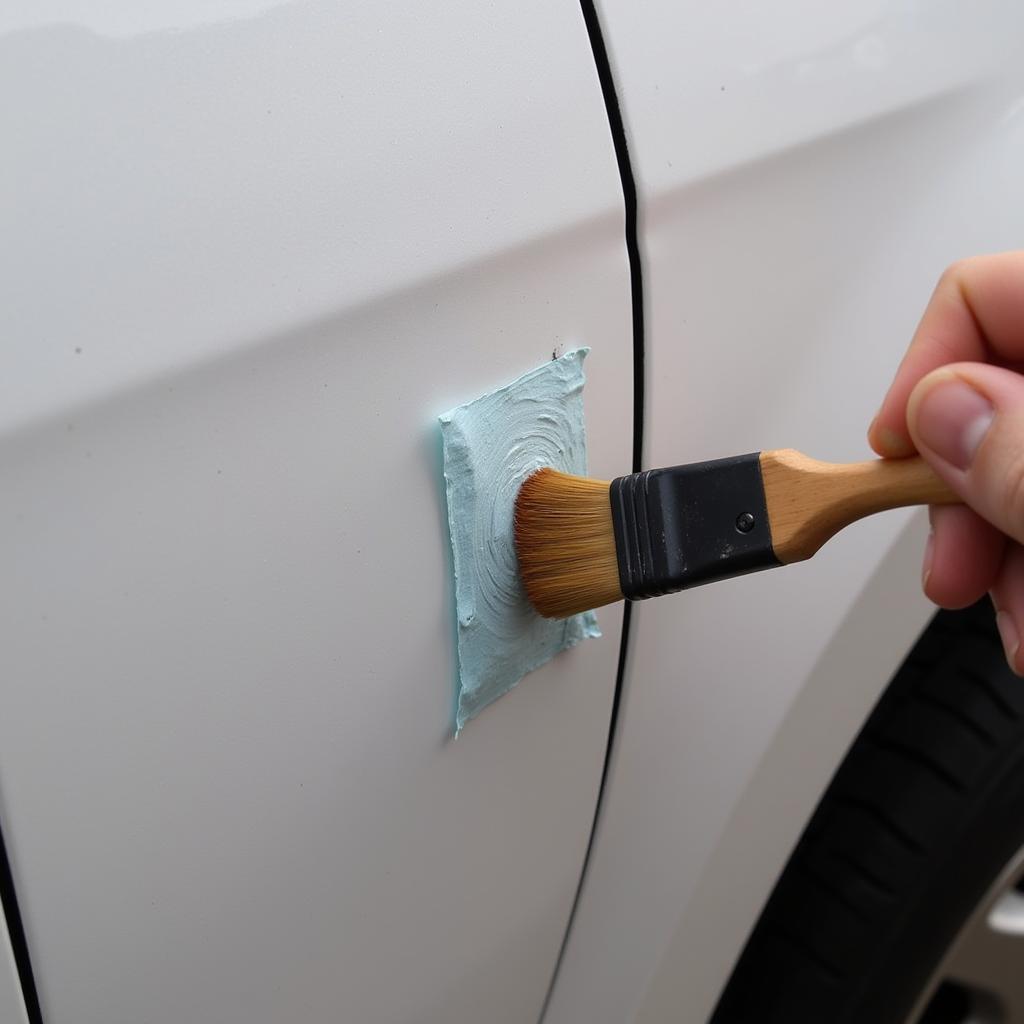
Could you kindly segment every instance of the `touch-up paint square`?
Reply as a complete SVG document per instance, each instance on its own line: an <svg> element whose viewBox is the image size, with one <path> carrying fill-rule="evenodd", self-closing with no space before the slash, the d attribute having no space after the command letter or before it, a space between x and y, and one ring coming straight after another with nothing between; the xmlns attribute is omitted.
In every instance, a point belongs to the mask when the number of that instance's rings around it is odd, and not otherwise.
<svg viewBox="0 0 1024 1024"><path fill-rule="evenodd" d="M580 347L542 365L509 384L442 415L443 457L455 581L459 688L456 721L457 730L526 675L563 650L588 637L601 636L593 611L561 621L540 618L528 603L519 576L513 536L513 503L522 481L534 471L545 466L580 475L586 474L586 447L583 412L583 360L590 349Z"/></svg>

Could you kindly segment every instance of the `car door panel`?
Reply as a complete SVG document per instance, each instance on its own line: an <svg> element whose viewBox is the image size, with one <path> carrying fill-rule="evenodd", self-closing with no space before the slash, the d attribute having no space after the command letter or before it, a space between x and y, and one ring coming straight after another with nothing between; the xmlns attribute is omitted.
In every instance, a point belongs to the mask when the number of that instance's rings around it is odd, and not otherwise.
<svg viewBox="0 0 1024 1024"><path fill-rule="evenodd" d="M621 611L602 612L603 637L557 657L452 739L453 623L437 415L577 344L591 344L586 398L592 470L615 474L630 460L632 347L621 190L586 31L576 5L242 3L60 11L11 6L0 35L6 236L0 305L8 322L0 381L0 515L2 522L0 781L6 838L46 1021L519 1021L537 1018L568 919L592 823L614 689Z"/></svg>

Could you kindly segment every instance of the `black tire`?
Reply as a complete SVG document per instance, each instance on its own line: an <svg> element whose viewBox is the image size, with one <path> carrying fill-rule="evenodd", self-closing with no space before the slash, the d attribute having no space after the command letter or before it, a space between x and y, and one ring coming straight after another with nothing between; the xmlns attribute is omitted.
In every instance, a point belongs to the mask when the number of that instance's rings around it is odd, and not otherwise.
<svg viewBox="0 0 1024 1024"><path fill-rule="evenodd" d="M711 1019L719 1024L902 1024L958 931L1011 856L1024 844L1024 682L1008 671L988 600L963 611L938 613L901 666L836 773L768 901Z"/></svg>

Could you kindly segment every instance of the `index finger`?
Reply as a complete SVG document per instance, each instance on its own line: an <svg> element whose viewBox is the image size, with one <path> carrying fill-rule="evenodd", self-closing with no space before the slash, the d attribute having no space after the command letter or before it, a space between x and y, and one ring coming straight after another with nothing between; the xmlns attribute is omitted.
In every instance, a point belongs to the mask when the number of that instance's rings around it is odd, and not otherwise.
<svg viewBox="0 0 1024 1024"><path fill-rule="evenodd" d="M951 362L991 362L1011 366L1024 360L1024 250L969 258L953 264L944 272L937 285L879 411L869 430L868 439L875 451L886 458L910 455L915 450L906 427L907 400L916 383L929 372Z"/></svg>

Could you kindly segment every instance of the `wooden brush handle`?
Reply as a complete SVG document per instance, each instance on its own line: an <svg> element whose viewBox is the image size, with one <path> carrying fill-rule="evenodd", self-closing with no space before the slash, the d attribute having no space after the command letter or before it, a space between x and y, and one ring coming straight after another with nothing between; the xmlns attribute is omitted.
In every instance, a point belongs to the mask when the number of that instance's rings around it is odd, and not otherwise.
<svg viewBox="0 0 1024 1024"><path fill-rule="evenodd" d="M851 464L835 464L818 461L794 450L762 451L760 463L774 553L780 562L789 563L809 558L838 531L856 520L883 510L912 505L957 503L961 500L921 457L901 459L881 459Z"/></svg>

